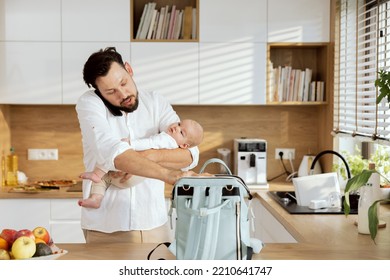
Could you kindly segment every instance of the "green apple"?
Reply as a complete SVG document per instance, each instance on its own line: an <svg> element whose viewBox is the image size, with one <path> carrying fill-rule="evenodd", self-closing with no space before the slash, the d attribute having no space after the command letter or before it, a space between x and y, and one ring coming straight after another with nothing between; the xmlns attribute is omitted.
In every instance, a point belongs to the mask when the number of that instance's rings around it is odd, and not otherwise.
<svg viewBox="0 0 390 280"><path fill-rule="evenodd" d="M34 255L36 251L36 247L35 240L29 237L25 236L21 236L15 240L12 246L12 253L15 259L26 259L30 258Z"/></svg>
<svg viewBox="0 0 390 280"><path fill-rule="evenodd" d="M0 260L10 260L10 256L7 250L1 249L0 250Z"/></svg>

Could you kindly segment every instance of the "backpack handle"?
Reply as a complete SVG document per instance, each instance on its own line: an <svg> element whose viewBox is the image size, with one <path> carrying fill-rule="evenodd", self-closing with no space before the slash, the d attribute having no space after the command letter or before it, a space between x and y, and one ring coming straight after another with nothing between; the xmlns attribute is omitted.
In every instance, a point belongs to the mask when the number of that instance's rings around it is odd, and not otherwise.
<svg viewBox="0 0 390 280"><path fill-rule="evenodd" d="M231 174L232 176L232 173L229 168L226 164L225 162L218 158L212 158L208 160L203 164L203 165L199 173L204 173L204 171L207 166L208 165L212 163L218 163L224 166L224 167L230 176Z"/></svg>

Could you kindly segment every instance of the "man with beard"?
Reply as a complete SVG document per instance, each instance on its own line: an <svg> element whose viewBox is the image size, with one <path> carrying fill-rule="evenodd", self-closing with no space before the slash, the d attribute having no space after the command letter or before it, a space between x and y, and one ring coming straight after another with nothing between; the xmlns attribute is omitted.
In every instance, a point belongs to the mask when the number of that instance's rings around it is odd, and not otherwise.
<svg viewBox="0 0 390 280"><path fill-rule="evenodd" d="M86 84L94 89L86 92L79 98L76 107L82 135L84 158L84 163L86 170L92 170L96 164L103 166L106 170L117 171L117 176L123 176L123 181L129 179L133 174L148 178L134 187L123 189L111 185L108 189L99 209L82 208L81 225L87 242L141 242L150 243L172 241L167 225L167 213L164 195L164 182L173 184L179 177L197 175L191 171L181 171L181 169L189 170L197 165L199 157L199 151L197 147L186 149L149 150L141 152L135 151L128 142L120 141L125 138L131 139L145 138L166 130L171 123L179 122L179 118L169 103L162 96L155 93L138 90L133 78L133 72L129 64L123 61L121 56L113 46L94 53L90 56L84 66L83 77ZM91 181L83 180L83 198L89 197Z"/></svg>

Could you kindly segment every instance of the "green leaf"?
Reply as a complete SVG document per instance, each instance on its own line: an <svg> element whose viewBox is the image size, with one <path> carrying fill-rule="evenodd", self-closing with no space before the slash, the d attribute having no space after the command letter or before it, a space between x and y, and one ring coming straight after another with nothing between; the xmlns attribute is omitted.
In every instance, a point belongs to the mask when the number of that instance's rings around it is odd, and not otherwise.
<svg viewBox="0 0 390 280"><path fill-rule="evenodd" d="M375 243L375 238L377 234L379 220L378 222L377 212L378 213L377 209L378 203L381 201L379 200L377 201L376 201L370 206L368 210L369 228L371 238Z"/></svg>
<svg viewBox="0 0 390 280"><path fill-rule="evenodd" d="M361 170L363 171L359 174L350 179L347 183L345 188L345 192L347 193L358 190L359 188L367 183L370 177L376 170Z"/></svg>

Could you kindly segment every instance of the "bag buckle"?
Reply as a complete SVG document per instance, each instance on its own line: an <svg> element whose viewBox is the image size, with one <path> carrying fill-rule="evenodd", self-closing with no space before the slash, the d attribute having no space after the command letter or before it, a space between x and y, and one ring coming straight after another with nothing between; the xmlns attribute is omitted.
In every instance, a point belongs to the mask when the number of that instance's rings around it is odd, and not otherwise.
<svg viewBox="0 0 390 280"><path fill-rule="evenodd" d="M202 217L209 215L208 214L208 209L206 208L200 208L199 212L199 216Z"/></svg>

